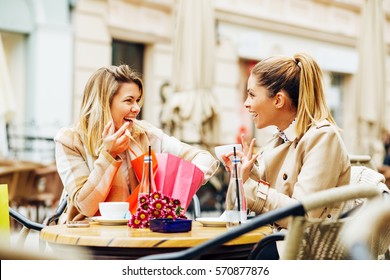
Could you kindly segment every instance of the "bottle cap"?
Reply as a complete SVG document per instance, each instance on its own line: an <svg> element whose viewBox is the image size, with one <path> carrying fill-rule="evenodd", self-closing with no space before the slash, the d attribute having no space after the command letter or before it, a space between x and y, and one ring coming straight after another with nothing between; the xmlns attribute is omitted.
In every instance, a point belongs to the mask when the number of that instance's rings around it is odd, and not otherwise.
<svg viewBox="0 0 390 280"><path fill-rule="evenodd" d="M150 156L144 156L144 162L151 162L152 161L152 157Z"/></svg>
<svg viewBox="0 0 390 280"><path fill-rule="evenodd" d="M232 163L235 164L242 162L241 161L240 157L236 156L234 158L233 156Z"/></svg>

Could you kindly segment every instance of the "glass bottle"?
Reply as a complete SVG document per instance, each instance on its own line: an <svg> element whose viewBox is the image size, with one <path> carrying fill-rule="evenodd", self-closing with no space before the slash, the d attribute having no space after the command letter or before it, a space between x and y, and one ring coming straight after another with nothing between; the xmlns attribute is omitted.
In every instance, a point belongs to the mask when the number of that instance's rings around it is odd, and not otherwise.
<svg viewBox="0 0 390 280"><path fill-rule="evenodd" d="M140 182L139 193L138 197L145 195L148 195L156 191L156 187L153 174L152 167L152 156L146 155L144 157L143 170L142 177Z"/></svg>
<svg viewBox="0 0 390 280"><path fill-rule="evenodd" d="M241 163L239 157L235 156L232 161L232 167L229 185L227 191L225 203L226 217L226 224L227 228L235 227L239 225L247 220L247 211L245 195L241 175Z"/></svg>

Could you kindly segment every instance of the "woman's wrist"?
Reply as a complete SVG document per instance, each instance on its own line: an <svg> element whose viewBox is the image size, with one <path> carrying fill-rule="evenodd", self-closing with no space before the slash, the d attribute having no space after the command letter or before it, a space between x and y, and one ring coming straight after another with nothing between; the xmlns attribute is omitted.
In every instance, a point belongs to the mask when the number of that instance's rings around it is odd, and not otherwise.
<svg viewBox="0 0 390 280"><path fill-rule="evenodd" d="M108 152L114 159L117 159L118 155L116 153Z"/></svg>
<svg viewBox="0 0 390 280"><path fill-rule="evenodd" d="M113 152L106 149L102 149L103 152L104 150L104 153L109 155L110 156L115 160L120 160L120 158L118 154Z"/></svg>

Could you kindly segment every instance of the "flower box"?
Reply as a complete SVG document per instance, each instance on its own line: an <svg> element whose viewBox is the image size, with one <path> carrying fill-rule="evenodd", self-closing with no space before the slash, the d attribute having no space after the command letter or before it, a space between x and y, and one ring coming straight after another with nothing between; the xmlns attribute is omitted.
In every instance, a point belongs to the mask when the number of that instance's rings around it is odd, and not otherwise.
<svg viewBox="0 0 390 280"><path fill-rule="evenodd" d="M192 224L192 220L186 219L180 219L180 218L173 220L175 219L169 218L155 218L157 219L152 219L148 222L150 222L150 230L157 232L168 233L182 232L186 232L191 231Z"/></svg>

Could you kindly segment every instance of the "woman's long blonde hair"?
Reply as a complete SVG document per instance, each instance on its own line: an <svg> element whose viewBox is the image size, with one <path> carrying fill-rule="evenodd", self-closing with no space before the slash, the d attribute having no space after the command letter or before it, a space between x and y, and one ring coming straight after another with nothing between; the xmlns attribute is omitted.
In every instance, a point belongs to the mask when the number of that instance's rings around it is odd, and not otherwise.
<svg viewBox="0 0 390 280"><path fill-rule="evenodd" d="M116 66L103 67L97 70L89 79L85 87L81 108L79 121L76 126L77 131L78 131L87 150L91 155L96 156L98 155L103 144L102 137L102 133L105 126L112 119L111 115L110 106L114 96L117 92L121 84L126 83L135 83L139 88L141 94L140 98L141 100L139 104L142 105L143 101L143 84L139 74L133 70L127 65L122 65ZM143 129L135 123L134 124L131 131L132 135L140 133Z"/></svg>
<svg viewBox="0 0 390 280"><path fill-rule="evenodd" d="M268 89L269 93L269 97L274 97L280 90L285 90L291 99L293 104L297 111L296 122L296 132L298 139L302 137L305 132L314 124L325 119L334 124L336 124L328 108L324 94L322 78L322 72L315 60L309 55L302 53L298 53L292 57L278 56L274 56L259 62L254 67L251 72L256 78L258 86L262 86Z"/></svg>

